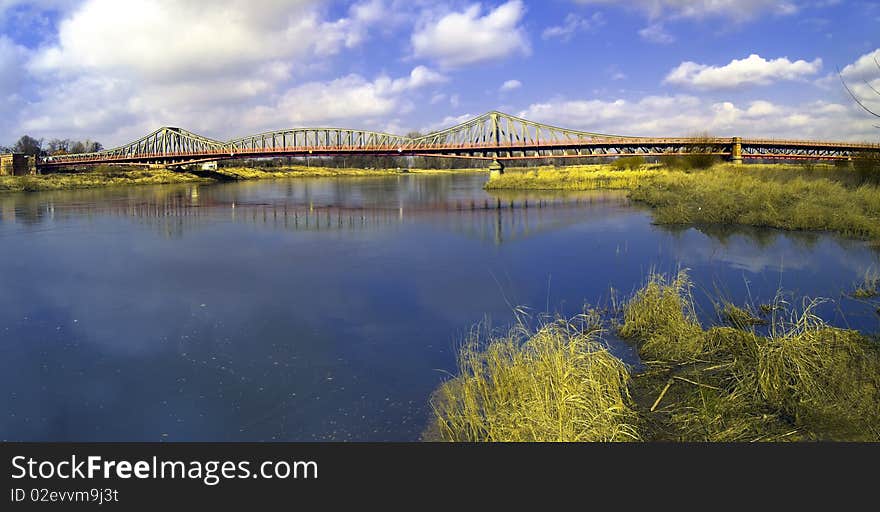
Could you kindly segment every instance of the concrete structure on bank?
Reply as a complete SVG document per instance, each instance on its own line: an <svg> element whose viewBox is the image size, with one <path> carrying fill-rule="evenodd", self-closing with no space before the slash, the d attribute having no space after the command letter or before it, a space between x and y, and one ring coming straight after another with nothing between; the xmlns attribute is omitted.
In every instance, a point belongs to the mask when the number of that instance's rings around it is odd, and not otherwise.
<svg viewBox="0 0 880 512"><path fill-rule="evenodd" d="M490 173L490 177L493 178L500 176L504 173L504 165L497 160L493 160L493 161L488 167Z"/></svg>
<svg viewBox="0 0 880 512"><path fill-rule="evenodd" d="M733 137L732 141L731 156L731 161L735 164L743 164L742 149L742 137Z"/></svg>
<svg viewBox="0 0 880 512"><path fill-rule="evenodd" d="M21 153L9 153L5 154L0 154L0 176L9 176L13 175L18 176L22 175L35 174L36 172L35 162L33 158Z"/></svg>

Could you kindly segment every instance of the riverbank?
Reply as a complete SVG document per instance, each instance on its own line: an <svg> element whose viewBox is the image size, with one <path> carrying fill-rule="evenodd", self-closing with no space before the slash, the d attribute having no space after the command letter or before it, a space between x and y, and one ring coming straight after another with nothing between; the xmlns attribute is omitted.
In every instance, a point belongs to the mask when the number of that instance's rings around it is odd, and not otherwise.
<svg viewBox="0 0 880 512"><path fill-rule="evenodd" d="M431 175L472 172L488 172L484 169L456 169L452 170L438 169L408 169L400 168L378 169L346 168L337 168L306 166L287 166L275 168L260 168L238 167L221 168L211 172L232 180L271 179L278 179L304 177L369 177L410 174Z"/></svg>
<svg viewBox="0 0 880 512"><path fill-rule="evenodd" d="M687 171L668 169L658 165L647 165L635 170L616 170L608 165L582 166L559 168L546 167L533 170L508 172L487 182L486 190L576 190L619 189L628 190L632 199L652 206L655 223L663 224L713 224L742 225L797 230L831 231L853 238L880 241L880 187L875 184L861 184L857 175L850 170L825 165L803 166L779 165L744 165L718 164L708 169Z"/></svg>
<svg viewBox="0 0 880 512"><path fill-rule="evenodd" d="M0 192L29 192L134 185L149 185L214 181L189 173L155 169L128 169L120 170L111 168L85 173L60 173L40 175L18 176L0 176Z"/></svg>
<svg viewBox="0 0 880 512"><path fill-rule="evenodd" d="M24 192L92 188L114 186L147 185L186 183L207 183L227 181L300 178L305 177L376 177L407 174L424 174L429 175L468 172L486 172L482 169L435 170L431 169L366 169L295 166L272 168L259 168L237 167L223 168L213 171L174 171L163 169L128 168L103 166L87 172L63 173L23 176L0 176L0 192Z"/></svg>
<svg viewBox="0 0 880 512"><path fill-rule="evenodd" d="M697 320L691 282L686 272L673 277L651 275L646 284L618 309L611 311L592 310L572 321L549 321L532 333L522 325L503 335L491 335L477 331L460 350L458 375L442 384L430 400L435 416L425 435L426 440L477 442L488 441L682 441L715 442L835 440L842 441L880 441L880 346L877 341L856 331L832 327L813 314L815 301L798 310L781 299L753 309L719 301L719 324L705 327ZM608 351L604 338L609 331L636 347L642 363L640 369L627 366Z"/></svg>

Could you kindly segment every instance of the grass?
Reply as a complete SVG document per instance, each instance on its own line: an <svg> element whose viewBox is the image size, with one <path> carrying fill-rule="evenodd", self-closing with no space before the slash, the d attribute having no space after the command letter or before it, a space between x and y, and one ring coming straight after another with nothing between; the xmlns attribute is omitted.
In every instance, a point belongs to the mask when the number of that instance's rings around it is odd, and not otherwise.
<svg viewBox="0 0 880 512"><path fill-rule="evenodd" d="M808 302L800 311L794 311L780 300L776 302L781 312L774 313L767 335L762 336L748 330L715 326L705 329L694 320L689 277L683 273L671 279L655 276L626 306L620 334L636 343L648 369L634 378L634 396L640 397L643 411L651 403L647 420L652 426L653 438L694 441L829 440L880 441L880 353L876 342L855 331L831 327L813 314L817 301ZM664 387L666 392L661 404L656 403ZM669 335L687 332L686 338Z"/></svg>
<svg viewBox="0 0 880 512"><path fill-rule="evenodd" d="M147 169L139 167L123 167L101 166L87 172L63 173L23 176L0 176L0 192L25 192L102 187L109 186L203 182L292 178L303 177L366 177L395 175L411 173L416 174L442 174L485 171L481 169L442 170L330 168L309 166L293 166L270 168L232 167L219 169L215 171L198 171L190 172L161 169Z"/></svg>
<svg viewBox="0 0 880 512"><path fill-rule="evenodd" d="M672 277L655 275L623 305L619 317L594 321L593 325L617 324L617 334L636 346L644 367L635 373L605 350L598 326L585 330L557 320L530 334L521 328L482 344L471 340L461 349L458 375L442 384L433 397L433 438L448 441L769 441L821 440L880 441L880 351L877 340L851 330L829 326L813 313L818 301L805 302L799 310L777 297L764 335L754 329L719 325L704 328L697 319L689 276L684 272Z"/></svg>
<svg viewBox="0 0 880 512"><path fill-rule="evenodd" d="M768 321L757 316L748 308L741 307L727 301L723 301L719 308L719 312L721 317L724 322L734 327L741 329L748 329L755 326L763 325L767 325Z"/></svg>
<svg viewBox="0 0 880 512"><path fill-rule="evenodd" d="M823 165L806 170L803 166L719 164L704 170L678 170L652 165L635 170L616 170L606 165L565 168L543 168L533 171L507 173L488 182L486 188L491 190L514 189L576 190L615 189L629 190L631 199L644 203L652 207L655 222L662 224L703 224L744 225L795 230L831 231L857 239L880 240L880 186L862 182L852 170Z"/></svg>
<svg viewBox="0 0 880 512"><path fill-rule="evenodd" d="M876 297L880 294L880 274L870 269L866 272L861 283L858 283L851 294L852 298L863 299L868 299Z"/></svg>
<svg viewBox="0 0 880 512"><path fill-rule="evenodd" d="M551 167L540 167L528 170L517 170L511 169L499 176L492 178L486 184L486 189L491 190L572 190L576 191L602 189L633 189L642 181L649 178L652 173L644 169L627 171L623 170L616 170L612 167L607 165L596 165L594 166L576 166L555 168Z"/></svg>
<svg viewBox="0 0 880 512"><path fill-rule="evenodd" d="M285 166L269 168L231 167L217 169L217 173L232 179L270 179L300 177L366 177L408 174L423 174L427 175L460 173L467 172L485 172L485 169L470 168L466 169L409 169L399 168L377 169L349 168L338 168L307 166Z"/></svg>
<svg viewBox="0 0 880 512"><path fill-rule="evenodd" d="M582 332L569 323L558 321L543 326L529 335L524 328L517 328L503 336L495 337L484 345L479 335L473 335L461 349L458 364L459 376L446 382L435 392L431 402L435 415L429 439L460 442L497 441L512 442L531 441L629 441L638 439L635 423L636 417L628 391L629 374L627 367L598 342L596 331Z"/></svg>
<svg viewBox="0 0 880 512"><path fill-rule="evenodd" d="M160 169L120 169L112 168L103 168L87 173L53 174L22 176L0 176L0 192L23 192L103 187L109 186L155 184L163 184L212 181L192 174L183 172L176 172Z"/></svg>
<svg viewBox="0 0 880 512"><path fill-rule="evenodd" d="M334 168L307 166L287 166L283 167L263 168L239 167L227 167L219 168L215 173L228 179L239 180L272 179L299 177L329 177L360 176L364 177L400 174L403 171L396 169L370 169L348 168Z"/></svg>
<svg viewBox="0 0 880 512"><path fill-rule="evenodd" d="M621 157L614 160L611 165L615 170L636 170L645 165L646 162L643 156L629 156L627 157Z"/></svg>

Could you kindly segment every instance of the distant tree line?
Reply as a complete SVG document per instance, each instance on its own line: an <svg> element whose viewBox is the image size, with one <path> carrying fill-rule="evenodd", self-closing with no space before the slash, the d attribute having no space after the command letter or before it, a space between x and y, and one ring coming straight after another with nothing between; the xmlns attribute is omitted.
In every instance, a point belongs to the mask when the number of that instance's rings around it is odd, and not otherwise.
<svg viewBox="0 0 880 512"><path fill-rule="evenodd" d="M20 153L32 156L44 156L86 153L101 151L103 147L102 143L88 139L82 140L62 139L54 138L46 141L42 138L38 139L24 134L13 146L0 146L0 152L7 153L11 152Z"/></svg>

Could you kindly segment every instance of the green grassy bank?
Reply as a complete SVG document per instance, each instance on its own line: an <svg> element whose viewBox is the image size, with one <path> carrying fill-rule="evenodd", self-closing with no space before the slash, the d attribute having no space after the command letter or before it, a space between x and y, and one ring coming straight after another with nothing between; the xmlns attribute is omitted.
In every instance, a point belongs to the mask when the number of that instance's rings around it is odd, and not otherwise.
<svg viewBox="0 0 880 512"><path fill-rule="evenodd" d="M359 169L355 168L329 168L309 166L296 166L269 168L232 167L204 172L190 172L153 169L102 166L85 172L48 174L28 176L0 176L0 192L44 191L112 186L201 182L208 183L222 181L297 178L302 177L370 177L409 174L446 174L456 172L485 172L479 169L442 170Z"/></svg>
<svg viewBox="0 0 880 512"><path fill-rule="evenodd" d="M661 224L710 224L743 225L786 229L831 231L850 237L880 241L880 187L875 183L867 182L851 170L827 166L745 165L717 164L708 169L696 170L678 170L650 164L636 169L616 169L608 165L582 166L563 168L540 168L536 170L506 173L489 181L485 187L490 190L521 189L569 190L622 189L629 190L631 199L642 202L652 207L655 221Z"/></svg>
<svg viewBox="0 0 880 512"><path fill-rule="evenodd" d="M25 192L89 188L110 186L163 184L196 182L208 182L212 180L187 173L156 169L121 169L108 168L86 173L65 173L25 176L0 176L0 192Z"/></svg>
<svg viewBox="0 0 880 512"><path fill-rule="evenodd" d="M430 399L435 418L425 433L425 440L468 441L786 441L815 440L880 441L880 348L877 341L853 330L831 327L813 314L814 303L797 310L780 299L753 312L727 303L719 304L719 325L703 326L696 318L689 277L683 273L671 278L654 275L618 311L601 314L592 311L573 320L548 322L532 333L521 326L504 335L475 334L460 350L458 374L441 385ZM635 346L644 366L636 371L613 356L601 341L609 331ZM765 324L760 334L755 326Z"/></svg>
<svg viewBox="0 0 880 512"><path fill-rule="evenodd" d="M267 168L232 167L218 169L216 173L229 178L242 180L255 179L272 179L302 177L367 177L412 174L444 174L468 172L485 172L485 169L457 169L453 170L429 169L399 169L395 168L387 169L337 168L306 166L291 166L287 167Z"/></svg>

